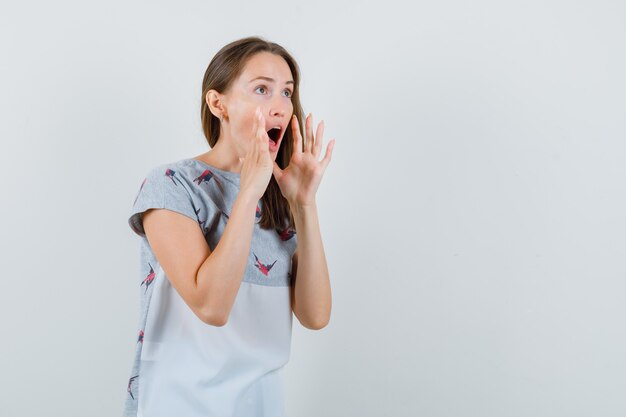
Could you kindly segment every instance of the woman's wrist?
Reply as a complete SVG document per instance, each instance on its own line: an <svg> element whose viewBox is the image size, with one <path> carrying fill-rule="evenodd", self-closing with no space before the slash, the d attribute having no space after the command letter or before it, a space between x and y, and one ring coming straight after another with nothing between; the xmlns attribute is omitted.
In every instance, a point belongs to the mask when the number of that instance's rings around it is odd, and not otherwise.
<svg viewBox="0 0 626 417"><path fill-rule="evenodd" d="M253 193L246 190L240 190L236 198L236 199L241 201L245 205L253 205L256 207L260 198Z"/></svg>
<svg viewBox="0 0 626 417"><path fill-rule="evenodd" d="M306 214L308 212L312 211L316 211L317 208L315 199L313 201L306 203L297 203L289 202L289 206L291 211L294 216L298 216Z"/></svg>

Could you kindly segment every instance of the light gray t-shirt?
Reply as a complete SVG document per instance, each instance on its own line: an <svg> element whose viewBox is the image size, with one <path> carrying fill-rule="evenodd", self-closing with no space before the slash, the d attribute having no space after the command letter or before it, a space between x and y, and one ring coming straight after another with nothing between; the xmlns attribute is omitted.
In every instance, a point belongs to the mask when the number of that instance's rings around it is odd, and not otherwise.
<svg viewBox="0 0 626 417"><path fill-rule="evenodd" d="M290 295L292 257L297 247L295 230L287 227L281 230L263 230L258 223L263 209L262 200L258 202L254 229L246 269L226 325L219 327L208 325L197 317L170 283L145 236L142 223L143 212L151 208L163 208L188 216L198 223L211 250L215 250L227 224L239 187L240 174L221 170L194 159L185 159L158 166L150 171L142 182L132 207L128 222L132 230L141 237L139 290L140 309L136 347L124 409L124 417L184 416L189 417L284 417L284 401L281 369L288 361L290 354L292 315Z"/></svg>

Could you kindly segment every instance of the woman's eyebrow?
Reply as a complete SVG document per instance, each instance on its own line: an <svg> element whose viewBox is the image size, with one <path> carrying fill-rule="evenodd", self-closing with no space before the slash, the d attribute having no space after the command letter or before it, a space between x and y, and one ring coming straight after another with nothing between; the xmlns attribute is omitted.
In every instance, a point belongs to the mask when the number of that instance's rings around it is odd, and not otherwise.
<svg viewBox="0 0 626 417"><path fill-rule="evenodd" d="M271 82L274 82L275 80L269 77L261 76L255 78L251 80L250 79L250 83L256 80L261 79ZM294 81L292 80L290 80L285 83L286 84L294 84Z"/></svg>

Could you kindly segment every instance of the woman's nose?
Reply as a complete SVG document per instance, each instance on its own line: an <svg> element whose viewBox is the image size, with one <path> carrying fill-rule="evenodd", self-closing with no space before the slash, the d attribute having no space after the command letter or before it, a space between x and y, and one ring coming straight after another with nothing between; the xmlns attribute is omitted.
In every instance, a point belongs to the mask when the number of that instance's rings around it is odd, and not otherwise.
<svg viewBox="0 0 626 417"><path fill-rule="evenodd" d="M274 117L278 117L280 118L284 117L287 111L287 107L284 103L284 99L283 101L279 96L279 98L274 100L271 106L270 111L270 116Z"/></svg>
<svg viewBox="0 0 626 417"><path fill-rule="evenodd" d="M273 117L279 117L281 118L285 116L286 110L284 107L285 106L277 106L279 105L275 106L270 110L270 115Z"/></svg>

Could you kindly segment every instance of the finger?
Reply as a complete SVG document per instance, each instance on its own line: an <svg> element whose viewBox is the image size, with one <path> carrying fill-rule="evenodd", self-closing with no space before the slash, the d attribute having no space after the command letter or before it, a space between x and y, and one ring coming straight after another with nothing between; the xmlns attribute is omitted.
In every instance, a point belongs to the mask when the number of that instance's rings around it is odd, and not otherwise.
<svg viewBox="0 0 626 417"><path fill-rule="evenodd" d="M262 116L258 110L257 108L257 111L255 115L256 123L256 127L255 138L258 140L256 141L260 141L261 136L261 132Z"/></svg>
<svg viewBox="0 0 626 417"><path fill-rule="evenodd" d="M335 143L335 139L333 138L329 143L327 146L326 150L325 155L321 163L324 169L326 169L326 168L330 162L332 157L332 152L334 148Z"/></svg>
<svg viewBox="0 0 626 417"><path fill-rule="evenodd" d="M253 119L253 128L252 133L256 138L258 127L258 116L260 112L259 108L258 106L255 110L255 113Z"/></svg>
<svg viewBox="0 0 626 417"><path fill-rule="evenodd" d="M269 155L269 138L265 129L265 124L264 117L259 111L259 127L258 131L259 147L259 159L267 157L263 154L268 153Z"/></svg>
<svg viewBox="0 0 626 417"><path fill-rule="evenodd" d="M302 137L300 133L300 129L299 122L296 115L294 115L292 119L292 126L293 146L294 150L292 151L295 153L302 153L303 149L302 141Z"/></svg>
<svg viewBox="0 0 626 417"><path fill-rule="evenodd" d="M314 155L316 160L317 160L321 152L323 143L324 121L322 120L318 125L315 137L315 142L313 146L313 155Z"/></svg>
<svg viewBox="0 0 626 417"><path fill-rule="evenodd" d="M259 112L258 116L259 116L258 122L259 126L258 127L258 134L261 140L269 141L269 136L268 136L266 131L265 130L265 119L263 115Z"/></svg>
<svg viewBox="0 0 626 417"><path fill-rule="evenodd" d="M312 129L312 113L309 113L309 114L306 119L305 124L305 137L306 135L305 144L305 152L311 152L313 141L314 141Z"/></svg>
<svg viewBox="0 0 626 417"><path fill-rule="evenodd" d="M255 122L256 130L254 134L253 146L255 153L254 161L258 161L261 152L262 142L262 138L261 131L263 130L264 122L261 112L259 107L257 107L255 113Z"/></svg>
<svg viewBox="0 0 626 417"><path fill-rule="evenodd" d="M248 147L246 158L248 160L254 161L255 160L254 156L255 156L256 145L256 141L254 137L251 141L250 145Z"/></svg>
<svg viewBox="0 0 626 417"><path fill-rule="evenodd" d="M262 149L262 141L261 130L262 116L258 110L257 111L256 115L257 123L257 130L255 136L255 140L256 156L255 160L256 162L260 161Z"/></svg>
<svg viewBox="0 0 626 417"><path fill-rule="evenodd" d="M266 159L264 158L269 157L269 139L263 139L262 137L260 144L260 156L262 159Z"/></svg>
<svg viewBox="0 0 626 417"><path fill-rule="evenodd" d="M257 160L258 149L258 146L256 138L256 136L255 136L250 145L250 153L249 158L252 164L253 163Z"/></svg>
<svg viewBox="0 0 626 417"><path fill-rule="evenodd" d="M256 139L257 123L257 119L256 114L253 118L252 123L252 139L249 145L246 156L246 160L251 161L255 161L256 159L255 153L256 151Z"/></svg>
<svg viewBox="0 0 626 417"><path fill-rule="evenodd" d="M264 128L265 124L263 116L258 108L257 107L256 118L256 128L257 126L256 135L257 139L260 139L262 135L261 136L261 131L265 129Z"/></svg>

